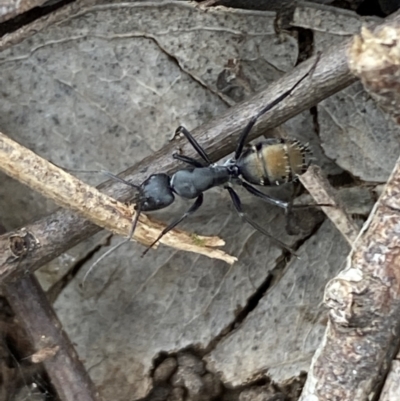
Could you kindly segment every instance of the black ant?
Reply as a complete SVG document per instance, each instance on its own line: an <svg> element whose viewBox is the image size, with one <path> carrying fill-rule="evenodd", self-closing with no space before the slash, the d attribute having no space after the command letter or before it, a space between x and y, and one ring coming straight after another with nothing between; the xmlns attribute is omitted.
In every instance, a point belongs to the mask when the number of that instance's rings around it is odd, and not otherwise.
<svg viewBox="0 0 400 401"><path fill-rule="evenodd" d="M149 177L140 185L136 185L107 172L103 172L110 177L135 188L138 192L134 198L136 214L128 238L111 249L98 259L92 267L114 250L132 238L139 216L141 212L153 211L165 208L173 203L176 195L189 199L195 199L194 203L184 214L164 228L155 241L144 251L143 256L167 233L174 228L187 217L197 211L203 203L203 193L209 189L218 186L223 186L228 191L234 206L240 217L264 235L270 238L284 249L295 255L294 251L282 242L274 238L258 224L252 220L244 213L240 198L230 184L239 184L250 193L273 205L283 208L287 212L292 208L291 203L276 199L260 191L251 184L262 186L278 185L289 182L295 182L298 175L304 173L308 167L306 156L309 151L306 146L295 140L271 138L246 147L244 146L249 133L259 118L281 101L290 95L293 91L311 72L315 65L288 90L283 93L252 117L241 133L239 139L234 156L221 165L213 164L205 151L186 128L181 126L176 130L176 134L183 134L193 147L201 158L202 162L190 157L178 154L173 154L174 158L188 164L191 168L181 169L170 175L163 173L154 174Z"/></svg>

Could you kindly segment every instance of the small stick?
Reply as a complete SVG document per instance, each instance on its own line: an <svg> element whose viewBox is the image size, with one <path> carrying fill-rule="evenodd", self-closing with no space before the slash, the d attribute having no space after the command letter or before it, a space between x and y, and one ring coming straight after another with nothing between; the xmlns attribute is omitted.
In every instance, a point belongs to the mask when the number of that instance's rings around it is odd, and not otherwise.
<svg viewBox="0 0 400 401"><path fill-rule="evenodd" d="M307 172L298 177L301 182L315 200L317 204L328 204L333 206L321 206L322 209L327 216L341 233L350 245L352 246L358 235L359 229L355 222L347 215L341 202L336 195L335 191L331 186L327 179L323 175L320 168L314 165L308 168Z"/></svg>
<svg viewBox="0 0 400 401"><path fill-rule="evenodd" d="M128 206L111 198L73 176L2 134L0 132L0 170L54 201L59 205L77 212L98 225L120 235L127 235L130 231L133 211L132 206ZM198 237L196 242L192 235L180 230L173 230L162 238L161 242L166 245L178 249L198 253L209 257L223 260L232 265L236 259L220 250L212 249L212 247L224 245L224 241L217 237ZM142 215L138 222L133 238L146 245L151 244L165 226Z"/></svg>
<svg viewBox="0 0 400 401"><path fill-rule="evenodd" d="M9 282L4 286L4 290L11 307L26 331L36 352L30 358L33 363L43 362L49 377L61 401L100 401L100 396L79 358L66 333L62 330L62 326L39 283L34 275L27 275L16 282Z"/></svg>

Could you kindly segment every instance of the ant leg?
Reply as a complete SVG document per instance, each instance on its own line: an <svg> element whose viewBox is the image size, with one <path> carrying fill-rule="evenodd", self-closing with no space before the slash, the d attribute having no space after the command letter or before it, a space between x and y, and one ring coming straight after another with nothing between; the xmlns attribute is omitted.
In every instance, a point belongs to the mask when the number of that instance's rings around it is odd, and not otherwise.
<svg viewBox="0 0 400 401"><path fill-rule="evenodd" d="M266 202L272 205L277 206L283 209L288 213L294 209L300 209L314 207L329 206L333 205L327 204L313 204L297 205L293 205L294 198L289 202L288 202L274 198L269 195L264 193L253 186L244 181L240 181L238 184L242 185L249 193L260 198Z"/></svg>
<svg viewBox="0 0 400 401"><path fill-rule="evenodd" d="M128 242L130 242L132 238L136 228L141 211L141 205L139 204L138 208L136 211L134 219L127 238L114 246L105 253L91 265L89 269L85 274L83 279L82 284L83 285L86 279L95 266L99 264L100 262L117 249Z"/></svg>
<svg viewBox="0 0 400 401"><path fill-rule="evenodd" d="M282 242L275 238L255 222L252 220L244 213L240 199L237 193L230 187L226 186L225 188L227 189L229 193L234 206L240 217L258 231L269 238L278 245L282 248L288 251L295 256L297 256L294 250L289 247Z"/></svg>
<svg viewBox="0 0 400 401"><path fill-rule="evenodd" d="M175 153L172 155L174 159L179 160L188 164L194 167L198 168L202 168L205 166L196 160L190 157Z"/></svg>
<svg viewBox="0 0 400 401"><path fill-rule="evenodd" d="M159 235L155 241L143 252L142 256L143 256L160 240L163 236L174 228L180 223L187 217L195 212L199 209L202 204L203 200L203 194L201 193L197 198L194 204L178 219L170 224L165 228L163 230Z"/></svg>
<svg viewBox="0 0 400 401"><path fill-rule="evenodd" d="M192 135L185 127L181 126L180 126L175 130L175 135L182 133L187 139L196 151L206 163L206 167L212 164L210 159L209 158L209 157L205 151L198 143Z"/></svg>
<svg viewBox="0 0 400 401"><path fill-rule="evenodd" d="M294 204L294 200L299 193L300 188L300 184L299 180L295 180L293 183L293 189L288 206L288 207L285 212L285 226L286 232L290 235L295 235L299 233L299 229L294 229L293 225L290 223L294 220L291 219L292 216L296 221L295 217L296 217L292 212L294 207L293 202Z"/></svg>
<svg viewBox="0 0 400 401"><path fill-rule="evenodd" d="M299 232L299 225L296 229L295 225L296 223L293 223L293 219L296 222L296 218L297 220L299 216L294 213L297 210L302 209L306 209L318 207L335 207L331 204L321 204L317 203L311 204L305 204L295 205L293 204L296 197L298 196L301 185L300 181L296 179L293 183L293 191L287 208L285 212L285 224L286 232L290 235L297 235Z"/></svg>
<svg viewBox="0 0 400 401"><path fill-rule="evenodd" d="M284 209L287 210L290 206L288 202L277 199L274 198L266 194L244 181L241 181L241 185L250 193L253 195L258 197L270 204L274 205Z"/></svg>
<svg viewBox="0 0 400 401"><path fill-rule="evenodd" d="M287 217L290 214L294 206L294 203L293 205L295 198L299 195L300 189L300 184L299 180L295 179L297 180L292 181L293 190L291 195L290 200L288 203L288 207L286 211ZM302 205L301 205L299 206L304 206Z"/></svg>
<svg viewBox="0 0 400 401"><path fill-rule="evenodd" d="M299 189L301 188L301 184L299 180L296 178L292 181L293 185L293 190L290 201L289 201L288 205L288 209L287 213L289 213L293 210L300 209L304 209L314 207L334 207L334 205L330 204L317 203L305 204L301 204L295 205L293 204L295 199L299 194Z"/></svg>
<svg viewBox="0 0 400 401"><path fill-rule="evenodd" d="M238 160L242 153L244 145L246 141L248 135L255 124L259 118L276 105L290 95L299 84L308 76L313 72L319 60L319 56L318 55L316 61L310 70L301 78L289 89L283 93L270 103L263 108L254 116L250 120L243 130L240 135L235 153L234 159Z"/></svg>

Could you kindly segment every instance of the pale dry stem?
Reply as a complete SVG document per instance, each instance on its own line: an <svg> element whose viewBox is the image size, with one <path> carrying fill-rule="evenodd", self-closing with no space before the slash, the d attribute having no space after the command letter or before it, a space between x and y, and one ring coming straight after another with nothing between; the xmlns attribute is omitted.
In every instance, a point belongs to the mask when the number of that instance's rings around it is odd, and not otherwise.
<svg viewBox="0 0 400 401"><path fill-rule="evenodd" d="M122 236L127 236L130 230L134 209L133 205L126 205L100 192L95 188L88 185L9 138L0 132L0 169L13 178L23 183L46 197L51 199L59 205L77 212L97 225ZM181 250L197 253L233 264L237 259L214 247L224 246L225 242L218 237L212 237L196 236L180 230L172 230L161 239L162 244ZM143 215L140 218L134 234L133 239L145 245L151 244L157 237L165 225Z"/></svg>
<svg viewBox="0 0 400 401"><path fill-rule="evenodd" d="M352 246L357 237L359 230L357 225L345 211L343 206L326 178L322 174L321 169L317 166L310 166L306 173L298 177L301 182L315 200L317 204L322 204L333 205L331 206L323 206L321 207L324 212L342 234L349 244Z"/></svg>

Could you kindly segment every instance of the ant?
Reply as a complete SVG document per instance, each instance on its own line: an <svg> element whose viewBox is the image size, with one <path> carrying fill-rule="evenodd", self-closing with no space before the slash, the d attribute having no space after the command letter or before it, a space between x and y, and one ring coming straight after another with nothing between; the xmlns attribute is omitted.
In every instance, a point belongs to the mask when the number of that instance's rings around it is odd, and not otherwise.
<svg viewBox="0 0 400 401"><path fill-rule="evenodd" d="M85 277L98 262L123 244L131 240L137 224L140 213L145 212L159 210L167 207L173 203L176 195L186 199L196 199L190 208L182 215L163 229L154 242L144 251L143 256L167 233L189 216L197 211L203 203L203 193L213 187L222 186L228 191L233 204L240 217L258 231L271 239L284 249L295 255L294 250L272 236L262 227L246 215L243 210L241 201L236 191L232 188L231 184L240 185L251 194L262 199L268 203L283 208L287 213L292 209L292 202L287 202L273 198L257 189L252 185L265 186L279 185L284 183L297 181L297 176L305 172L310 164L306 162L306 156L309 151L307 147L295 140L287 139L270 138L245 147L245 143L249 133L259 118L292 93L297 86L312 72L316 64L314 63L313 67L289 89L283 93L253 116L241 132L234 155L223 164L213 164L205 151L188 130L182 126L177 128L175 135L183 134L201 158L201 162L193 158L175 153L172 157L187 164L189 168L180 169L171 175L163 173L152 174L142 184L137 185L122 179L108 172L103 171L108 176L136 189L137 193L133 200L136 204L135 208L136 212L129 235L126 239L109 250L91 266Z"/></svg>

